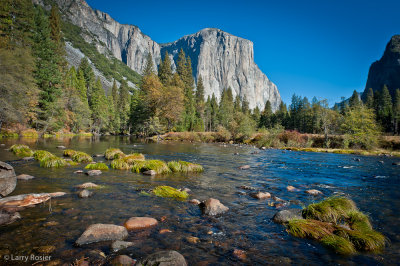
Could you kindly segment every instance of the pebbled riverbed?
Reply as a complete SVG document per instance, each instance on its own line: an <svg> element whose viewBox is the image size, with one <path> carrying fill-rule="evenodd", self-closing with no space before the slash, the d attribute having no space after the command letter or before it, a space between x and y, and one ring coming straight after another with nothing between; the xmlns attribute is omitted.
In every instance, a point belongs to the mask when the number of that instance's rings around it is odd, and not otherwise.
<svg viewBox="0 0 400 266"><path fill-rule="evenodd" d="M159 250L172 249L182 254L190 265L205 263L212 265L253 264L305 264L309 265L334 264L397 264L400 260L400 166L393 165L399 158L268 150L262 151L246 146L241 147L233 145L176 143L156 144L141 143L126 137L102 137L97 139L77 138L58 140L1 140L6 146L0 148L0 161L6 161L14 167L17 174L29 174L37 178L18 182L17 187L11 195L61 191L68 192L67 196L56 198L32 208L28 208L20 212L22 219L11 224L0 227L0 264L19 263L4 260L4 255L24 256L32 254L43 255L42 246L54 246L50 259L70 263L80 258L97 256L102 251L106 256L113 255L108 241L77 248L73 244L90 224L99 223L122 225L131 216L149 216L157 219L159 223L157 227L140 232L132 232L125 241L133 241L135 245L119 252L137 259ZM250 186L258 190L267 192L284 200L285 208L299 208L332 195L346 195L355 201L360 210L370 215L373 227L389 238L391 242L382 254L364 254L348 257L338 255L313 241L295 238L288 235L282 225L275 224L270 220L277 211L274 200L255 200L248 195L250 191L240 189L239 186ZM35 161L23 162L10 152L3 150L15 143L24 143L35 149L45 149L61 157L62 151L55 147L61 145L93 155L103 153L109 147L120 148L124 153L137 152L144 153L147 159L175 160L179 159L204 165L204 174L174 174L150 177L121 170L109 170L99 176L91 177L72 173L83 168L86 164L58 169L44 169ZM149 190L159 185L168 185L174 187L191 189L190 197L202 200L212 197L218 199L231 210L218 217L203 216L198 206L174 200L143 195L140 190ZM93 182L105 188L93 190L95 195L86 199L78 198L75 186L86 182ZM315 197L304 193L309 189L321 190L325 195ZM241 260L232 254L235 249L245 250L246 258ZM290 192L285 188L289 185L299 188L298 192ZM239 170L241 165L250 165L251 169ZM160 229L168 229L173 232L159 234ZM199 241L188 241L188 237L197 237ZM94 161L106 161L103 157Z"/></svg>

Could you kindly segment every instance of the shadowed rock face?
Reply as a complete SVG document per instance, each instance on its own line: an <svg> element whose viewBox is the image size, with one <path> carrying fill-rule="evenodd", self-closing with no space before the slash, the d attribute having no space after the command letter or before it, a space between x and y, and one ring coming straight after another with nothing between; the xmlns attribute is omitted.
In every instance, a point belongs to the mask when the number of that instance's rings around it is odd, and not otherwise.
<svg viewBox="0 0 400 266"><path fill-rule="evenodd" d="M16 186L17 180L14 170L12 166L6 163L0 161L0 196L5 196L13 192Z"/></svg>
<svg viewBox="0 0 400 266"><path fill-rule="evenodd" d="M374 62L371 66L369 70L368 78L363 96L366 97L367 92L370 87L374 91L381 90L386 84L393 98L398 87L400 90L400 35L394 35L391 39L387 45L382 58L378 61Z"/></svg>
<svg viewBox="0 0 400 266"><path fill-rule="evenodd" d="M185 36L174 42L166 44L158 44L148 36L142 33L138 27L131 25L126 25L118 23L107 14L98 10L94 10L83 0L56 0L64 17L74 24L81 27L84 31L83 36L87 42L94 42L101 53L110 54L127 64L130 68L139 73L143 72L146 61L146 55L151 52L155 66L159 65L161 57L167 50L176 62L181 47L192 60L193 73L197 80L200 75L203 79L205 90L205 97L214 94L219 99L223 90L229 87L233 89L233 96L239 95L242 99L245 95L249 103L250 108L258 107L263 109L266 101L270 100L273 110L277 109L281 100L279 92L276 87L258 67L254 61L253 43L248 40L234 36L221 30L210 28L204 29L194 34ZM42 3L42 0L32 0L36 3ZM175 62L172 67L175 68Z"/></svg>

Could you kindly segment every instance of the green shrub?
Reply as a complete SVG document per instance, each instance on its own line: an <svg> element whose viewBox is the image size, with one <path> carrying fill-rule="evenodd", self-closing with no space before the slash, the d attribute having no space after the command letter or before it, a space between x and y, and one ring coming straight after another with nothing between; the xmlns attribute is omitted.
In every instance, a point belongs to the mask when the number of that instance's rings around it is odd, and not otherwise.
<svg viewBox="0 0 400 266"><path fill-rule="evenodd" d="M109 169L107 165L104 163L99 163L101 162L93 164L88 164L85 168L85 169L96 170L107 170Z"/></svg>
<svg viewBox="0 0 400 266"><path fill-rule="evenodd" d="M178 190L172 187L168 186L159 186L154 189L153 188L153 192L156 196L163 197L173 198L183 200L187 199L189 195L188 194L187 192Z"/></svg>

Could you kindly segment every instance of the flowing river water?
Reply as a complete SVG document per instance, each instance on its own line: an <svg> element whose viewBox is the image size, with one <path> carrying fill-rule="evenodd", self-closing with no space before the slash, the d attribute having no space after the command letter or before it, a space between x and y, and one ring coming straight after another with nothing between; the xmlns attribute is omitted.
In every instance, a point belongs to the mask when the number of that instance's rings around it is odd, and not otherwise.
<svg viewBox="0 0 400 266"><path fill-rule="evenodd" d="M182 254L190 265L238 265L293 264L316 265L361 264L376 265L397 264L400 260L400 166L391 165L400 158L283 151L274 149L262 151L248 146L188 143L145 143L126 137L101 137L96 139L86 138L31 140L0 140L6 145L0 148L0 161L6 161L14 167L17 174L29 174L37 178L27 181L19 181L15 190L10 196L19 194L64 191L67 195L21 211L22 220L0 227L0 256L39 254L41 246L55 246L50 259L68 263L101 251L106 255L112 255L109 242L102 242L81 247L73 246L76 240L89 225L97 223L122 225L128 218L135 216L149 216L157 219L159 223L157 227L140 232L132 232L125 241L133 241L135 245L119 252L138 259L160 250L173 249ZM361 254L351 257L338 255L315 242L290 236L282 225L276 224L270 220L278 210L272 200L257 200L250 197L240 186L250 186L285 200L286 208L299 208L333 195L346 195L355 201L360 210L368 214L375 229L382 233L391 241L382 254ZM93 155L103 153L109 147L120 148L124 153L138 152L143 153L147 159L182 160L198 163L204 166L205 171L200 174L174 174L152 177L120 170L103 171L103 175L92 177L73 173L83 168L86 164L58 169L47 169L39 167L39 163L35 161L24 162L5 149L15 143L24 143L35 149L44 149L61 156L63 151L55 147L61 145ZM190 197L202 200L212 197L218 199L229 208L229 212L217 217L203 216L198 206L182 201L143 195L140 190L149 190L159 185L168 185L173 187L191 189ZM75 186L85 182L93 182L105 188L94 190L94 195L86 199L78 198ZM247 258L242 261L233 255L234 248L245 251ZM308 189L317 189L323 192L323 196L314 197L304 193ZM0 257L0 265L18 264ZM299 192L290 192L285 188L289 185L299 188ZM193 244L186 239L192 235L200 240ZM238 170L240 165L251 165L249 170ZM173 232L159 234L160 229L168 229ZM104 158L95 158L95 161L104 161Z"/></svg>

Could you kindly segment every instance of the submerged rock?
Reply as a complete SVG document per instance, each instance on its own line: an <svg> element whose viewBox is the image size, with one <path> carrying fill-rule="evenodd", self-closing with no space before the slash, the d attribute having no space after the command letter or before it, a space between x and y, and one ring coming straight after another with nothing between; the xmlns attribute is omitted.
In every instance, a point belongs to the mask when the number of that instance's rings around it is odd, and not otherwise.
<svg viewBox="0 0 400 266"><path fill-rule="evenodd" d="M245 260L247 257L246 252L242 250L238 249L234 249L233 254L235 257L241 260Z"/></svg>
<svg viewBox="0 0 400 266"><path fill-rule="evenodd" d="M25 194L14 196L12 196L0 199L0 209L2 208L17 207L25 207L38 204L46 201L53 197L56 197L65 195L67 193L61 192L57 192L53 193L49 193L31 194Z"/></svg>
<svg viewBox="0 0 400 266"><path fill-rule="evenodd" d="M314 196L320 195L324 194L320 191L315 189L313 189L305 191L306 193Z"/></svg>
<svg viewBox="0 0 400 266"><path fill-rule="evenodd" d="M272 220L276 223L281 224L286 223L290 220L293 219L303 219L302 214L302 210L300 209L291 209L287 210L282 210L278 212L273 216Z"/></svg>
<svg viewBox="0 0 400 266"><path fill-rule="evenodd" d="M95 188L99 188L100 186L91 182L86 182L88 183L85 183L75 186L80 189Z"/></svg>
<svg viewBox="0 0 400 266"><path fill-rule="evenodd" d="M148 256L145 258L137 262L136 265L141 266L148 266L152 265L165 266L187 266L187 263L185 259L181 254L176 251L171 250L169 251L163 251L157 252Z"/></svg>
<svg viewBox="0 0 400 266"><path fill-rule="evenodd" d="M24 174L20 174L22 175L18 175L17 178L19 180L29 180L35 178L35 177L30 175Z"/></svg>
<svg viewBox="0 0 400 266"><path fill-rule="evenodd" d="M258 192L254 193L251 193L250 196L257 199L261 199L259 200L264 199L271 198L271 194L267 192Z"/></svg>
<svg viewBox="0 0 400 266"><path fill-rule="evenodd" d="M17 183L17 179L14 170L14 168L10 165L4 162L0 161L0 196L6 196L12 192L13 192L15 188Z"/></svg>
<svg viewBox="0 0 400 266"><path fill-rule="evenodd" d="M79 246L92 243L103 241L118 240L122 240L128 236L128 232L125 227L111 224L93 224L88 227L75 243Z"/></svg>
<svg viewBox="0 0 400 266"><path fill-rule="evenodd" d="M153 176L157 174L158 173L154 170L148 170L143 172L144 175Z"/></svg>
<svg viewBox="0 0 400 266"><path fill-rule="evenodd" d="M56 147L59 149L66 149L66 147L61 145Z"/></svg>
<svg viewBox="0 0 400 266"><path fill-rule="evenodd" d="M250 165L242 165L244 166L240 166L239 169L241 170L245 170L250 169Z"/></svg>
<svg viewBox="0 0 400 266"><path fill-rule="evenodd" d="M10 213L1 211L0 214L0 225L3 225L10 224L21 218L20 214L18 212L14 212Z"/></svg>
<svg viewBox="0 0 400 266"><path fill-rule="evenodd" d="M90 170L87 172L85 173L90 176L94 176L101 175L102 173L102 171L100 170Z"/></svg>
<svg viewBox="0 0 400 266"><path fill-rule="evenodd" d="M23 157L22 160L25 161L29 161L34 160L34 157L29 157L31 156L27 157Z"/></svg>
<svg viewBox="0 0 400 266"><path fill-rule="evenodd" d="M78 170L73 173L75 174L81 174L85 172L82 170Z"/></svg>
<svg viewBox="0 0 400 266"><path fill-rule="evenodd" d="M190 237L186 237L186 241L190 242L188 243L196 244L200 242L200 239L198 237L192 236L188 236Z"/></svg>
<svg viewBox="0 0 400 266"><path fill-rule="evenodd" d="M139 230L149 228L157 225L158 223L159 222L155 219L150 217L131 217L131 218L127 220L124 224L124 226L127 230L131 231L135 230Z"/></svg>
<svg viewBox="0 0 400 266"><path fill-rule="evenodd" d="M197 199L192 199L188 201L190 202L189 203L196 205L198 205L202 203Z"/></svg>
<svg viewBox="0 0 400 266"><path fill-rule="evenodd" d="M119 255L113 259L111 265L126 266L128 266L135 265L136 261L136 260L133 259L126 255Z"/></svg>
<svg viewBox="0 0 400 266"><path fill-rule="evenodd" d="M117 241L114 241L111 245L112 250L115 252L119 251L120 250L125 249L129 247L134 245L134 243L132 242L123 241L119 240L115 240Z"/></svg>
<svg viewBox="0 0 400 266"><path fill-rule="evenodd" d="M87 198L91 196L92 196L93 192L90 191L86 189L83 190L78 193L78 196L81 198Z"/></svg>
<svg viewBox="0 0 400 266"><path fill-rule="evenodd" d="M286 187L289 192L299 191L298 190L298 189L293 186L290 185Z"/></svg>
<svg viewBox="0 0 400 266"><path fill-rule="evenodd" d="M229 210L229 208L222 204L218 199L210 198L201 203L200 206L201 207L204 214L213 216L224 213L225 212Z"/></svg>

